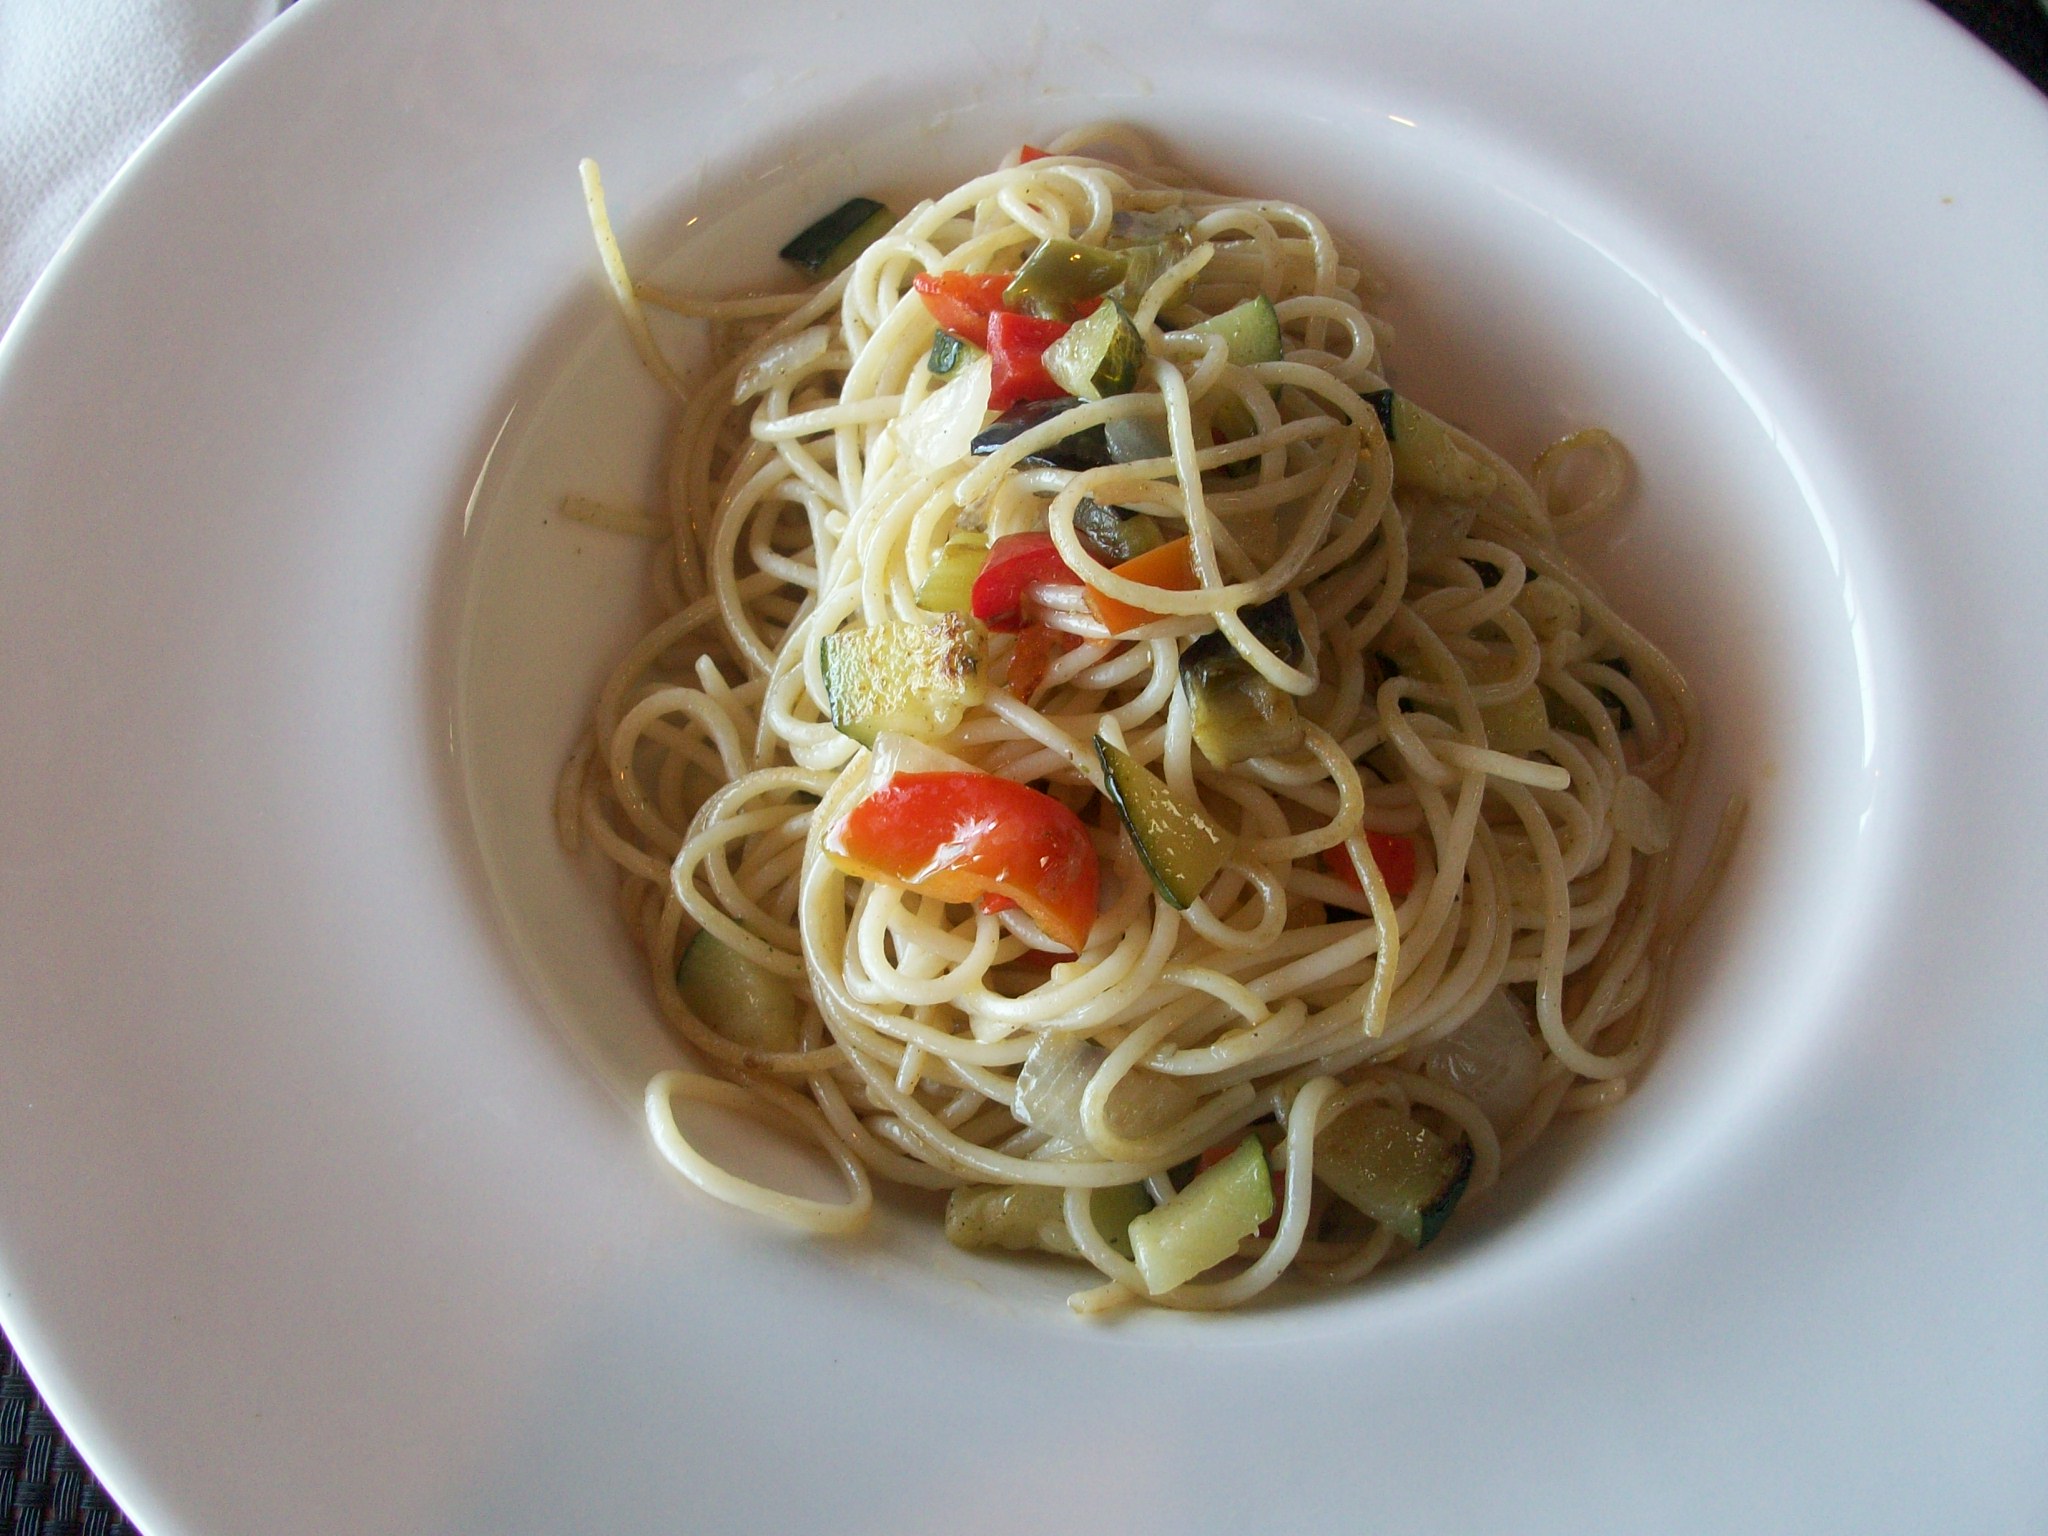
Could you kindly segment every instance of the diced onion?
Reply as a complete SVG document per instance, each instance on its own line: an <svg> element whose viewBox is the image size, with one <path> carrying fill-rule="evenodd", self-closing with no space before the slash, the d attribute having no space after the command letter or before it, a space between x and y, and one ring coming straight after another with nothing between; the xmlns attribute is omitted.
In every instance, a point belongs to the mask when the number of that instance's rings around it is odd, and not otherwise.
<svg viewBox="0 0 2048 1536"><path fill-rule="evenodd" d="M984 356L963 370L960 375L927 397L896 424L897 437L904 451L926 467L940 467L968 457L973 439L985 424L991 385L991 362Z"/></svg>
<svg viewBox="0 0 2048 1536"><path fill-rule="evenodd" d="M830 343L830 332L825 326L815 326L772 344L749 362L739 373L734 384L733 401L737 404L773 388L785 378L807 367L825 353Z"/></svg>
<svg viewBox="0 0 2048 1536"><path fill-rule="evenodd" d="M1505 989L1497 989L1464 1024L1430 1048L1422 1063L1425 1074L1474 1100L1497 1130L1505 1132L1523 1114L1533 1093L1543 1058L1520 1006Z"/></svg>
<svg viewBox="0 0 2048 1536"><path fill-rule="evenodd" d="M1581 612L1579 599L1568 587L1548 577L1539 575L1529 580L1517 596L1514 605L1542 641L1548 641L1578 629Z"/></svg>
<svg viewBox="0 0 2048 1536"><path fill-rule="evenodd" d="M1633 775L1627 775L1617 785L1611 807L1611 819L1617 833L1633 848L1642 853L1652 855L1664 852L1670 845L1673 835L1672 814L1666 802L1644 781Z"/></svg>

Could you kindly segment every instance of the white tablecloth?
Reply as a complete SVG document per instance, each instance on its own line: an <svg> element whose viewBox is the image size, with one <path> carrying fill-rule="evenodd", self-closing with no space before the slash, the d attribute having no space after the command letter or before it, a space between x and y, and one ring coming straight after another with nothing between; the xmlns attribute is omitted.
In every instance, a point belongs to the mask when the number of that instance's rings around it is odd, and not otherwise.
<svg viewBox="0 0 2048 1536"><path fill-rule="evenodd" d="M0 326L11 319L28 290L89 205L154 127L206 76L277 13L280 0L0 0Z"/></svg>

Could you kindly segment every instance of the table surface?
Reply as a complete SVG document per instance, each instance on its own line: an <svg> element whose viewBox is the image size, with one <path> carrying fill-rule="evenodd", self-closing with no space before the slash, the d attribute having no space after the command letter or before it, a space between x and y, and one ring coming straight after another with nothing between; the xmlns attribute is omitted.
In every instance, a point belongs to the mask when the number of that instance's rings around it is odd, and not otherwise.
<svg viewBox="0 0 2048 1536"><path fill-rule="evenodd" d="M43 1404L4 1337L0 1335L0 1536L113 1536L135 1530L101 1488ZM1967 27L2042 91L2048 92L2048 0L1933 0L1940 8Z"/></svg>

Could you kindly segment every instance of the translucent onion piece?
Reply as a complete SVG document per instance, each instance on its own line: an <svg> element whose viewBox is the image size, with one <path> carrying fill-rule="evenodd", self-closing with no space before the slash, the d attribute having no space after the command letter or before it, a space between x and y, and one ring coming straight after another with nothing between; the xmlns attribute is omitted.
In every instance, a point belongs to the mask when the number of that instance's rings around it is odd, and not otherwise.
<svg viewBox="0 0 2048 1536"><path fill-rule="evenodd" d="M986 356L969 365L959 376L935 392L899 421L896 428L902 449L924 466L937 468L968 457L972 441L985 423L991 385L991 362Z"/></svg>
<svg viewBox="0 0 2048 1536"><path fill-rule="evenodd" d="M1662 853L1670 846L1673 834L1673 819L1669 807L1659 794L1640 778L1628 774L1617 785L1612 802L1611 817L1615 830L1632 848L1647 855Z"/></svg>
<svg viewBox="0 0 2048 1536"><path fill-rule="evenodd" d="M1473 1099L1498 1131L1505 1132L1521 1115L1531 1099L1542 1062L1542 1053L1532 1037L1524 1011L1505 989L1497 989L1463 1025L1430 1048L1423 1061L1424 1074Z"/></svg>
<svg viewBox="0 0 2048 1536"><path fill-rule="evenodd" d="M830 343L830 331L825 326L814 326L774 343L766 348L740 371L735 381L733 398L735 405L771 389L785 378L807 367L825 353Z"/></svg>

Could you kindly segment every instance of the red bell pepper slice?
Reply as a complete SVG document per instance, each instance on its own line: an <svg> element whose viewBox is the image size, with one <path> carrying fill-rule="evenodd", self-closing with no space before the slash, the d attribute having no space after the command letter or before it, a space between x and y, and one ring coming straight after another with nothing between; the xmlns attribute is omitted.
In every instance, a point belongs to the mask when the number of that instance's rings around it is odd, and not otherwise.
<svg viewBox="0 0 2048 1536"><path fill-rule="evenodd" d="M1060 556L1049 533L1033 532L1001 536L995 540L970 592L972 615L998 631L1013 632L1024 628L1022 605L1026 588L1039 583L1074 584L1079 580Z"/></svg>
<svg viewBox="0 0 2048 1536"><path fill-rule="evenodd" d="M886 881L949 902L976 902L991 894L1013 900L1055 941L1076 952L1083 949L1096 916L1099 882L1098 858L1085 826L1071 809L1041 791L993 775L969 771L897 773L860 800L828 831L823 845L836 864L857 877Z"/></svg>
<svg viewBox="0 0 2048 1536"><path fill-rule="evenodd" d="M1013 279L1013 274L950 272L917 274L912 287L941 328L985 350L988 346L989 317L1000 307L1003 293Z"/></svg>
<svg viewBox="0 0 2048 1536"><path fill-rule="evenodd" d="M1407 835L1368 830L1365 835L1369 851L1393 899L1402 900L1412 891L1417 873L1417 852L1414 840ZM1364 894L1364 884L1359 871L1342 844L1323 851L1323 862L1331 874Z"/></svg>
<svg viewBox="0 0 2048 1536"><path fill-rule="evenodd" d="M1019 158L1020 164L1051 157L1051 152L1036 147L1025 143L1021 148Z"/></svg>
<svg viewBox="0 0 2048 1536"><path fill-rule="evenodd" d="M992 364L990 407L999 412L1019 402L1059 397L1068 392L1044 369L1043 352L1069 330L1069 323L998 310L987 318L987 348Z"/></svg>
<svg viewBox="0 0 2048 1536"><path fill-rule="evenodd" d="M1027 624L1019 634L1008 663L1006 685L1019 701L1028 702L1042 684L1055 661L1078 642L1078 637L1043 624Z"/></svg>

